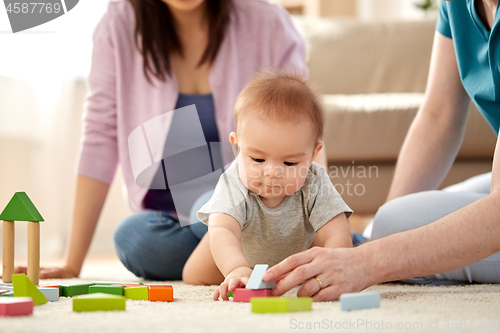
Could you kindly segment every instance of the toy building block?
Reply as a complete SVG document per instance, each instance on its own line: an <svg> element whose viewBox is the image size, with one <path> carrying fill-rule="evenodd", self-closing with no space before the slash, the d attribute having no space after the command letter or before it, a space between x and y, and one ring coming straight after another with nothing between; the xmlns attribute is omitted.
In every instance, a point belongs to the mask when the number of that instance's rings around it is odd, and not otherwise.
<svg viewBox="0 0 500 333"><path fill-rule="evenodd" d="M246 289L273 289L276 285L275 281L266 282L262 281L262 278L268 268L268 265L262 264L257 264L259 265L255 265L250 278L246 286Z"/></svg>
<svg viewBox="0 0 500 333"><path fill-rule="evenodd" d="M252 289L240 288L236 288L233 292L233 302L250 302L250 299L256 297L269 297L273 294L272 293L271 289Z"/></svg>
<svg viewBox="0 0 500 333"><path fill-rule="evenodd" d="M148 294L149 289L148 286L141 286L137 287L125 287L124 290L124 295L126 299L137 300L148 300L149 298L149 292Z"/></svg>
<svg viewBox="0 0 500 333"><path fill-rule="evenodd" d="M173 301L173 287L170 285L148 285L149 291L149 301L165 301L169 302Z"/></svg>
<svg viewBox="0 0 500 333"><path fill-rule="evenodd" d="M96 285L143 285L143 283L141 282L135 282L137 283L131 282L121 282L103 281L93 281L93 284Z"/></svg>
<svg viewBox="0 0 500 333"><path fill-rule="evenodd" d="M30 280L38 285L39 279L40 251L40 232L39 221L45 221L25 192L16 192L6 207L0 215L0 220L4 220L3 227L3 282L11 282L14 271L14 221L28 221L28 255L27 274Z"/></svg>
<svg viewBox="0 0 500 333"><path fill-rule="evenodd" d="M229 297L233 297L233 292L232 291L228 291L227 296Z"/></svg>
<svg viewBox="0 0 500 333"><path fill-rule="evenodd" d="M13 298L0 298L0 316L18 316L31 315L33 312L33 299L29 297L17 297Z"/></svg>
<svg viewBox="0 0 500 333"><path fill-rule="evenodd" d="M13 274L12 278L14 289L14 297L29 297L33 298L34 305L38 305L43 304L48 302L48 300L29 278L24 274Z"/></svg>
<svg viewBox="0 0 500 333"><path fill-rule="evenodd" d="M77 312L88 311L104 311L125 310L125 302L126 300L124 296L113 295L109 294L101 293L91 293L93 294L81 295L73 298L73 311Z"/></svg>
<svg viewBox="0 0 500 333"><path fill-rule="evenodd" d="M341 294L339 299L341 303L341 307L342 311L348 311L362 309L373 308L380 307L380 292L365 292L363 293L347 293Z"/></svg>
<svg viewBox="0 0 500 333"><path fill-rule="evenodd" d="M95 285L92 283L88 284L84 284L66 285L61 285L60 288L60 294L61 296L70 297L87 294L89 293L89 286Z"/></svg>
<svg viewBox="0 0 500 333"><path fill-rule="evenodd" d="M268 313L285 312L308 311L312 311L312 298L310 297L284 298L278 297L257 297L251 299L252 308L252 312L257 313Z"/></svg>
<svg viewBox="0 0 500 333"><path fill-rule="evenodd" d="M58 289L59 297L62 296L63 296L62 293L62 288L61 290L60 285L39 285L36 287L40 288L38 287L49 288L56 288Z"/></svg>
<svg viewBox="0 0 500 333"><path fill-rule="evenodd" d="M46 297L49 302L59 301L59 290L55 288L47 287L37 287L40 292Z"/></svg>
<svg viewBox="0 0 500 333"><path fill-rule="evenodd" d="M123 296L124 290L123 292L124 286L118 285L117 286L111 285L92 285L88 287L88 292L89 294L94 293L103 293L116 295Z"/></svg>
<svg viewBox="0 0 500 333"><path fill-rule="evenodd" d="M14 292L12 292L8 291L4 293L0 293L0 297L14 297Z"/></svg>

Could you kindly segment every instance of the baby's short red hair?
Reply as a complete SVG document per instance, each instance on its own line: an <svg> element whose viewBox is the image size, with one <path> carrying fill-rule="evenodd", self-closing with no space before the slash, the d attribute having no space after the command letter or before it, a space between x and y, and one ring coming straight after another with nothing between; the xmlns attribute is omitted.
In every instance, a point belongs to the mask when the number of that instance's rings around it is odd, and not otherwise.
<svg viewBox="0 0 500 333"><path fill-rule="evenodd" d="M238 126L246 116L258 116L280 122L289 122L300 123L305 121L309 122L316 140L320 140L323 136L324 120L324 109L319 95L310 82L306 79L305 75L289 70L267 70L258 74L240 93L237 98L235 108L235 127L238 131Z"/></svg>

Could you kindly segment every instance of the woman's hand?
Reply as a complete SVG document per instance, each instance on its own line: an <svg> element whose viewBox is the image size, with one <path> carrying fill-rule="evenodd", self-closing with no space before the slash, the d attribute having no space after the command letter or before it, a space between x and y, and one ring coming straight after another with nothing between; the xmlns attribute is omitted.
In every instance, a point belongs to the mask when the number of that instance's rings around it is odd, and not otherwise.
<svg viewBox="0 0 500 333"><path fill-rule="evenodd" d="M335 249L316 247L291 256L284 260L267 271L262 280L267 281L275 280L277 284L273 291L273 296L280 296L300 284L303 283L297 293L297 297L313 297L313 301L326 301L337 300L342 293L358 292L370 286L371 284L368 273L370 272L369 267L371 260L371 255L362 245L356 248L341 248Z"/></svg>
<svg viewBox="0 0 500 333"><path fill-rule="evenodd" d="M252 269L248 267L238 267L229 273L222 284L216 289L213 296L213 300L216 301L219 299L219 296L224 300L228 301L229 299L227 295L228 291L233 291L237 288L241 288L245 287L252 273Z"/></svg>
<svg viewBox="0 0 500 333"><path fill-rule="evenodd" d="M78 274L77 274L71 269L67 266L64 266L60 267L55 267L49 268L41 267L40 270L40 279L44 279L65 278L74 278L78 277ZM22 273L27 274L27 267L26 267L21 266L16 268L14 274L18 274Z"/></svg>

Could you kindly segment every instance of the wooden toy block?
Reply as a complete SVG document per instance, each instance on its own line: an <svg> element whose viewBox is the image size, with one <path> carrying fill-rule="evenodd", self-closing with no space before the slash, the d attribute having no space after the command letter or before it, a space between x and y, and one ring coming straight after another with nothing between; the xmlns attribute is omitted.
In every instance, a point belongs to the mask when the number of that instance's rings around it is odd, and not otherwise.
<svg viewBox="0 0 500 333"><path fill-rule="evenodd" d="M250 302L250 299L256 297L268 297L272 296L272 292L271 289L252 289L240 288L236 288L233 292L233 302Z"/></svg>
<svg viewBox="0 0 500 333"><path fill-rule="evenodd" d="M62 293L62 288L60 288L60 285L40 285L36 287L52 288L56 288L58 289L59 297L62 296L63 296Z"/></svg>
<svg viewBox="0 0 500 333"><path fill-rule="evenodd" d="M170 285L148 285L149 291L149 301L163 301L172 302L173 300L173 287Z"/></svg>
<svg viewBox="0 0 500 333"><path fill-rule="evenodd" d="M341 294L339 299L341 303L341 307L342 311L348 311L362 309L373 308L380 307L380 292L365 292L363 293L347 293Z"/></svg>
<svg viewBox="0 0 500 333"><path fill-rule="evenodd" d="M62 290L62 296L68 297L72 297L80 295L88 294L89 290L89 286L95 285L92 283L88 284L84 284L66 285L61 285L60 287Z"/></svg>
<svg viewBox="0 0 500 333"><path fill-rule="evenodd" d="M0 220L4 220L3 227L3 276L2 278L4 282L11 282L14 271L14 232L15 230L14 221L28 221L28 255L27 274L31 281L38 285L39 277L40 251L40 232L39 221L45 221L25 192L16 192L3 211L0 215Z"/></svg>
<svg viewBox="0 0 500 333"><path fill-rule="evenodd" d="M103 293L116 295L123 296L124 292L124 290L123 292L124 286L118 285L93 285L88 288L89 294L94 293Z"/></svg>
<svg viewBox="0 0 500 333"><path fill-rule="evenodd" d="M8 291L4 293L0 293L0 297L14 297L14 292L12 292Z"/></svg>
<svg viewBox="0 0 500 333"><path fill-rule="evenodd" d="M126 299L137 300L148 300L149 298L149 293L148 295L149 288L146 286L141 286L137 287L125 287L124 290L124 295Z"/></svg>
<svg viewBox="0 0 500 333"><path fill-rule="evenodd" d="M48 302L48 300L29 278L24 274L13 274L12 278L14 289L14 297L30 297L33 299L34 305L38 305L43 304Z"/></svg>
<svg viewBox="0 0 500 333"><path fill-rule="evenodd" d="M121 282L103 281L93 281L94 285L145 285L141 282L135 282L137 283L131 282Z"/></svg>
<svg viewBox="0 0 500 333"><path fill-rule="evenodd" d="M126 306L125 305L126 300L124 296L113 295L109 294L101 293L91 293L93 294L81 295L73 298L73 311L77 312L90 311L110 311L119 310L124 311Z"/></svg>
<svg viewBox="0 0 500 333"><path fill-rule="evenodd" d="M0 316L18 316L31 315L33 312L33 305L34 307L33 299L29 297L15 297L11 298L0 298Z"/></svg>
<svg viewBox="0 0 500 333"><path fill-rule="evenodd" d="M46 297L48 301L52 302L57 301L59 301L59 290L55 288L49 287L37 287L40 292Z"/></svg>
<svg viewBox="0 0 500 333"><path fill-rule="evenodd" d="M270 313L285 312L308 311L312 311L312 297L285 298L277 297L258 297L251 299L252 308L252 312L257 313Z"/></svg>
<svg viewBox="0 0 500 333"><path fill-rule="evenodd" d="M259 265L255 265L250 278L246 286L246 289L273 289L276 285L275 281L266 282L262 281L262 278L268 268L268 264L257 264Z"/></svg>

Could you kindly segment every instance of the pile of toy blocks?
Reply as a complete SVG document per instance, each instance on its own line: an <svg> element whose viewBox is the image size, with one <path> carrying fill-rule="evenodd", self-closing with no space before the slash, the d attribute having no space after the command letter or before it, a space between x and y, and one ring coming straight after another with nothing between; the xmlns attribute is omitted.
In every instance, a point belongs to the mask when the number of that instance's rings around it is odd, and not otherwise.
<svg viewBox="0 0 500 333"><path fill-rule="evenodd" d="M58 301L60 296L67 297L73 297L73 311L79 312L84 311L96 311L125 310L125 299L171 302L173 301L173 287L170 285L150 285L114 282L106 282L98 281L88 284L60 285L43 285L37 286L27 278L25 274L12 274L12 283L6 283L0 284L0 316L11 316L28 315L32 314L34 306L46 303L49 301Z"/></svg>

